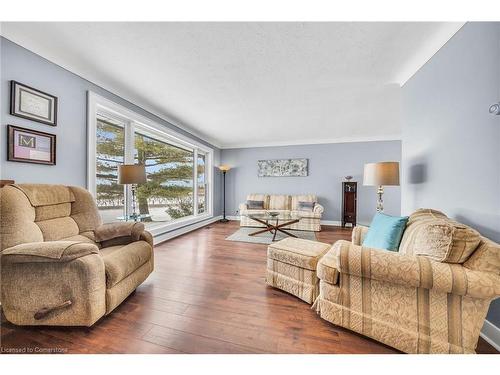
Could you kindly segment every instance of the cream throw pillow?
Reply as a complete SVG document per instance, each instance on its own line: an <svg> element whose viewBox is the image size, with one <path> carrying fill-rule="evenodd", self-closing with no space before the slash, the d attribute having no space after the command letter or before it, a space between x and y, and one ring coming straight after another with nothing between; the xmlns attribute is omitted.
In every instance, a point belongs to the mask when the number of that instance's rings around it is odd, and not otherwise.
<svg viewBox="0 0 500 375"><path fill-rule="evenodd" d="M428 257L440 262L453 263L461 263L465 262L478 246L480 242L480 235L476 230L464 225L446 218L440 218L425 222L419 223L417 228L414 229L413 246L415 255L420 255Z"/></svg>

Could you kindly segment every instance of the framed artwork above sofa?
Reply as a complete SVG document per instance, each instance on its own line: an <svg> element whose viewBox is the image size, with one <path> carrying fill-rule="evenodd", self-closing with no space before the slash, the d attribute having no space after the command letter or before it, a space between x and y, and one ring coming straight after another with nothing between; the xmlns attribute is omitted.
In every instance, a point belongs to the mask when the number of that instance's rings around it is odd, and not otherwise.
<svg viewBox="0 0 500 375"><path fill-rule="evenodd" d="M308 159L303 159L287 159L265 160L258 160L258 177L308 177Z"/></svg>

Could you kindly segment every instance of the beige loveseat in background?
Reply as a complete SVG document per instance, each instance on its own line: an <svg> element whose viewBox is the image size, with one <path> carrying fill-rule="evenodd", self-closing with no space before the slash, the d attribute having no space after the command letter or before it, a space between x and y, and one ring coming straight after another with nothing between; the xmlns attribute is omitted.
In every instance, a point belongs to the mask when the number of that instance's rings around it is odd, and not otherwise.
<svg viewBox="0 0 500 375"><path fill-rule="evenodd" d="M146 279L153 269L153 240L151 234L145 231L143 223L112 223L103 225L93 197L83 188L58 185L33 185L10 185L0 189L1 214L0 219L1 305L7 321L19 325L42 325L91 326L100 318L113 310Z"/></svg>
<svg viewBox="0 0 500 375"><path fill-rule="evenodd" d="M250 213L263 213L267 211L271 211L283 213L298 213L301 217L300 221L291 225L283 227L283 229L315 231L321 231L321 227L320 223L324 208L318 203L317 196L312 194L304 195L279 195L257 194L251 194L247 196L247 200L260 201L264 201L264 208L261 210L250 210L246 203L241 203L239 207L240 217L240 226L253 227L263 227L264 225L245 216ZM313 211L299 211L299 202L315 202ZM284 222L280 220L279 223Z"/></svg>
<svg viewBox="0 0 500 375"><path fill-rule="evenodd" d="M370 337L407 353L474 353L480 331L492 300L500 296L500 245L480 236L475 230L453 221L437 210L421 209L410 216L398 252L368 248L361 245L369 228L359 226L354 228L352 242L338 241L318 263L317 274L320 280L320 293L314 305L321 317L330 322Z"/></svg>

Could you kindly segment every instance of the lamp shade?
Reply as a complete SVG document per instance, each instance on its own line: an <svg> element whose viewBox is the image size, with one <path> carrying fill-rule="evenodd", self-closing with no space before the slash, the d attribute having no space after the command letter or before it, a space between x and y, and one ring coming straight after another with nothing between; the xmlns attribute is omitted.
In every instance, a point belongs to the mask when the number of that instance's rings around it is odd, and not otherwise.
<svg viewBox="0 0 500 375"><path fill-rule="evenodd" d="M232 168L228 165L221 165L218 167L220 171L225 172L229 171Z"/></svg>
<svg viewBox="0 0 500 375"><path fill-rule="evenodd" d="M365 164L364 168L364 172L363 185L370 186L399 186L399 162L379 162L377 163L369 163Z"/></svg>
<svg viewBox="0 0 500 375"><path fill-rule="evenodd" d="M148 180L146 180L145 166L141 164L124 164L118 166L118 184L135 184L144 183Z"/></svg>

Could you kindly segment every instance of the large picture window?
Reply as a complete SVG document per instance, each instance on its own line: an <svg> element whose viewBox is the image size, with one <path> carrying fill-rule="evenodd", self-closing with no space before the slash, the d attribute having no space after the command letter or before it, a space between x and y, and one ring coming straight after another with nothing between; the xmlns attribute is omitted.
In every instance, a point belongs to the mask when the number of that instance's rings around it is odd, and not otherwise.
<svg viewBox="0 0 500 375"><path fill-rule="evenodd" d="M104 222L110 222L116 220L116 217L123 215L125 206L124 191L123 186L118 184L117 179L117 175L118 165L124 163L125 150L124 143L124 125L109 118L100 115L97 117L96 136L96 200Z"/></svg>
<svg viewBox="0 0 500 375"><path fill-rule="evenodd" d="M193 184L194 172L194 151L181 148L140 133L135 132L135 148L134 163L145 165L148 182L140 186L137 193L139 213L151 215L151 221L169 221L194 215L194 188Z"/></svg>
<svg viewBox="0 0 500 375"><path fill-rule="evenodd" d="M104 222L109 222L126 219L131 211L132 204L130 190L117 182L117 170L119 164L145 164L147 182L138 186L136 200L137 209L149 230L160 233L162 229L172 225L194 222L212 216L211 201L211 174L213 150L203 145L185 138L128 110L109 102L105 99L89 94L89 117L94 120L89 122L89 189L95 196L99 210Z"/></svg>

